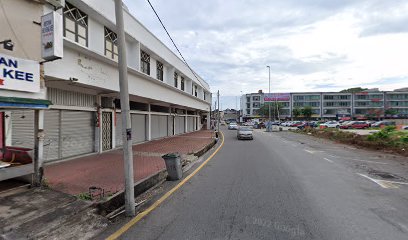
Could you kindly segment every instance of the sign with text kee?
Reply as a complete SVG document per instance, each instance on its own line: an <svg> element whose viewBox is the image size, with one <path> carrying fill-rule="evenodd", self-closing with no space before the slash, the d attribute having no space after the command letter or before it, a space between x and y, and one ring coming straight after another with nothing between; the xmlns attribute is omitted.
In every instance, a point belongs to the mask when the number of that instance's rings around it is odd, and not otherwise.
<svg viewBox="0 0 408 240"><path fill-rule="evenodd" d="M40 68L39 63L35 61L22 59L9 56L0 53L0 89L30 92L40 92Z"/></svg>
<svg viewBox="0 0 408 240"><path fill-rule="evenodd" d="M62 15L54 11L42 16L41 21L41 44L42 58L49 61L52 60L59 59L63 57L63 24Z"/></svg>

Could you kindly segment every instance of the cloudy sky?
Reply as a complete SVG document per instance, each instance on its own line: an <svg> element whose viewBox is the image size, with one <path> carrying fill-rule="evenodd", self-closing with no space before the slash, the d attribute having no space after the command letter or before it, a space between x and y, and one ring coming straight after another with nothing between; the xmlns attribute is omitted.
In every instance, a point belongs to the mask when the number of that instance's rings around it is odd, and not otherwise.
<svg viewBox="0 0 408 240"><path fill-rule="evenodd" d="M236 108L236 97L241 93L255 92L261 89L268 92L268 64L271 68L271 92L317 91L336 91L351 87L377 87L384 91L402 87L408 87L408 13L408 1L404 0L209 0L202 1L182 0L150 0L189 64L202 77L210 84L212 92L221 91L223 108ZM175 50L147 2L143 0L124 0L125 4L136 18L173 50Z"/></svg>

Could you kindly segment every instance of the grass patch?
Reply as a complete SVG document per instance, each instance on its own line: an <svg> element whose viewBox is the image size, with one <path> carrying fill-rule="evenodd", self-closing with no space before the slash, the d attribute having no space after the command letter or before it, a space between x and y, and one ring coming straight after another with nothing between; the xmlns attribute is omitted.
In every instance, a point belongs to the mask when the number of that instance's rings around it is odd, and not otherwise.
<svg viewBox="0 0 408 240"><path fill-rule="evenodd" d="M394 126L389 126L384 128L377 132L370 135L359 135L355 133L351 132L343 131L336 129L329 128L321 129L311 129L297 130L297 132L304 133L315 136L321 138L329 139L341 143L355 145L372 149L379 150L389 151L400 154L404 156L408 156L408 132L401 131L397 131Z"/></svg>

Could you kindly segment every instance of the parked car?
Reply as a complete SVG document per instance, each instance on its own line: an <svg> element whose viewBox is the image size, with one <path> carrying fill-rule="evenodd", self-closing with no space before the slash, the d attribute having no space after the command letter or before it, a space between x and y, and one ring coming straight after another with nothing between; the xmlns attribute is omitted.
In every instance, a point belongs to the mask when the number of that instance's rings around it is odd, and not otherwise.
<svg viewBox="0 0 408 240"><path fill-rule="evenodd" d="M317 123L313 122L305 122L303 123L296 128L301 129L303 129L307 127L309 127L313 128L317 127Z"/></svg>
<svg viewBox="0 0 408 240"><path fill-rule="evenodd" d="M295 121L291 123L290 126L291 127L297 127L303 124L301 123L303 122L297 121Z"/></svg>
<svg viewBox="0 0 408 240"><path fill-rule="evenodd" d="M402 126L401 130L408 130L408 126Z"/></svg>
<svg viewBox="0 0 408 240"><path fill-rule="evenodd" d="M356 121L347 121L343 122L340 126L340 129L348 129L352 128L351 125Z"/></svg>
<svg viewBox="0 0 408 240"><path fill-rule="evenodd" d="M373 127L378 127L391 126L395 126L396 124L395 122L389 121L379 121L371 125Z"/></svg>
<svg viewBox="0 0 408 240"><path fill-rule="evenodd" d="M320 126L324 126L328 128L338 128L340 127L340 123L339 123L335 121L331 121L321 124L320 125Z"/></svg>
<svg viewBox="0 0 408 240"><path fill-rule="evenodd" d="M248 126L242 126L237 129L237 136L238 140L244 139L248 139L253 140L253 131L252 127Z"/></svg>
<svg viewBox="0 0 408 240"><path fill-rule="evenodd" d="M353 122L350 126L352 127L350 128L357 129L364 129L369 128L369 124L365 121L355 121L357 122Z"/></svg>
<svg viewBox="0 0 408 240"><path fill-rule="evenodd" d="M228 125L228 129L231 130L237 130L238 128L238 127L237 123L231 123Z"/></svg>

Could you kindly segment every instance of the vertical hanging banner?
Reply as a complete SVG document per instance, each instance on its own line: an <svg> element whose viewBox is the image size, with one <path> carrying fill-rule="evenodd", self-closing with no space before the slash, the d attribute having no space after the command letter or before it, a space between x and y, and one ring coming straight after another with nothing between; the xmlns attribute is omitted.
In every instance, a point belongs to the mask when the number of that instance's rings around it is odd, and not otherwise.
<svg viewBox="0 0 408 240"><path fill-rule="evenodd" d="M54 11L42 16L41 21L41 48L42 58L48 61L53 61L51 60L59 59L63 57L63 24L62 15Z"/></svg>

